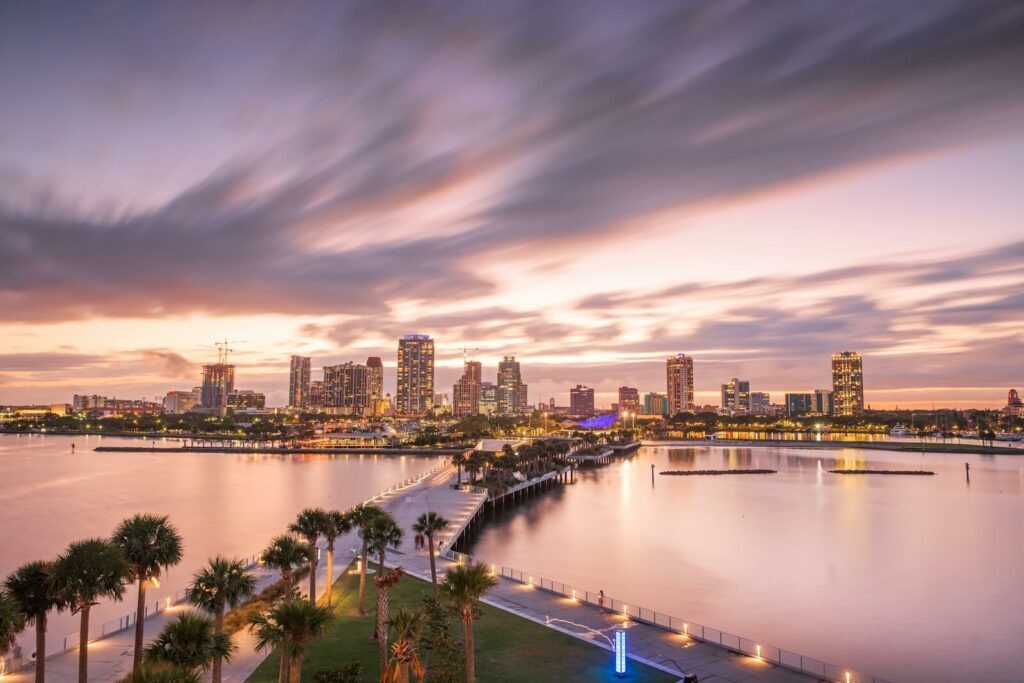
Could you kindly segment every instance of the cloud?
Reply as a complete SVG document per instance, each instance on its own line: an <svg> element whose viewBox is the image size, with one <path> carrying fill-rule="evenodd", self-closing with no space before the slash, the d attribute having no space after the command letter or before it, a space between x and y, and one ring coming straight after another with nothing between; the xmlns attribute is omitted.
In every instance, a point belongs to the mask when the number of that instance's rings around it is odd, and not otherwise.
<svg viewBox="0 0 1024 683"><path fill-rule="evenodd" d="M172 351L156 349L146 349L141 352L142 358L153 366L156 372L170 378L188 378L195 379L199 374L198 366L185 358L181 355Z"/></svg>

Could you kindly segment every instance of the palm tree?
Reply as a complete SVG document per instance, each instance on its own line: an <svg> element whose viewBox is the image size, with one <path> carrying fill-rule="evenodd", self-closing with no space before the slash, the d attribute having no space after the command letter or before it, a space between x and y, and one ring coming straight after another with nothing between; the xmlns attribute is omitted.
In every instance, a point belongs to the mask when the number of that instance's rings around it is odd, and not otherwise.
<svg viewBox="0 0 1024 683"><path fill-rule="evenodd" d="M168 517L148 514L137 514L121 522L112 535L111 542L121 549L131 569L131 579L138 582L138 593L133 660L133 669L138 668L142 662L147 584L153 582L156 586L162 570L181 562L183 552L182 539L176 528L168 521Z"/></svg>
<svg viewBox="0 0 1024 683"><path fill-rule="evenodd" d="M87 683L88 669L89 614L92 606L98 603L101 598L111 598L117 601L123 599L127 583L132 578L132 570L121 548L103 539L95 538L71 543L63 554L59 555L51 571L51 588L71 610L72 614L80 613L79 667L78 678L80 683Z"/></svg>
<svg viewBox="0 0 1024 683"><path fill-rule="evenodd" d="M412 528L415 533L419 534L423 534L427 537L429 545L429 554L431 574L434 595L437 596L437 579L435 561L435 534L443 531L450 526L450 521L432 511L421 514Z"/></svg>
<svg viewBox="0 0 1024 683"><path fill-rule="evenodd" d="M316 577L318 561L317 543L321 535L325 533L329 523L328 514L323 508L307 508L300 512L295 522L288 526L289 531L304 537L309 544L313 551L310 561L310 591L309 598L311 603L315 605L316 601Z"/></svg>
<svg viewBox="0 0 1024 683"><path fill-rule="evenodd" d="M405 572L400 566L383 574L382 570L375 579L377 590L377 614L375 628L375 637L379 640L380 656L380 668L382 680L386 672L388 659L388 634L387 629L389 602L389 592L400 580Z"/></svg>
<svg viewBox="0 0 1024 683"><path fill-rule="evenodd" d="M51 609L62 609L65 605L50 588L50 573L52 569L52 563L41 561L34 561L21 566L5 579L4 586L20 612L29 624L34 622L36 634L36 650L35 679L37 683L42 683L45 679L45 664L47 617Z"/></svg>
<svg viewBox="0 0 1024 683"><path fill-rule="evenodd" d="M207 565L197 571L193 576L193 580L187 591L189 601L214 615L214 634L221 635L224 631L225 607L235 607L254 593L256 585L255 579L245 566L242 560L217 556L209 561ZM212 662L212 683L221 683L222 659L218 655Z"/></svg>
<svg viewBox="0 0 1024 683"><path fill-rule="evenodd" d="M272 543L263 553L264 564L281 571L286 596L290 596L293 590L292 575L292 569L312 560L313 550L311 546L288 535L282 535L273 539Z"/></svg>
<svg viewBox="0 0 1024 683"><path fill-rule="evenodd" d="M10 648L14 646L17 636L26 628L26 618L15 599L5 590L0 590L0 655L6 654Z"/></svg>
<svg viewBox="0 0 1024 683"><path fill-rule="evenodd" d="M473 631L474 612L481 597L499 582L489 571L487 566L481 563L467 564L449 569L442 585L443 592L458 611L463 625L466 662L467 683L475 683L475 659Z"/></svg>
<svg viewBox="0 0 1024 683"><path fill-rule="evenodd" d="M227 634L215 632L214 619L194 611L187 611L178 615L176 619L166 624L154 640L145 650L145 657L149 662L166 664L181 671L192 673L204 671L210 667L213 662L224 659L230 660L231 655L238 648Z"/></svg>
<svg viewBox="0 0 1024 683"><path fill-rule="evenodd" d="M169 665L160 663L148 663L144 661L140 667L132 672L130 678L126 679L132 683L202 683L203 678L200 672L185 671Z"/></svg>
<svg viewBox="0 0 1024 683"><path fill-rule="evenodd" d="M452 464L456 465L458 474L457 485L461 487L462 479L461 480L463 466L464 466L467 460L465 453L457 453L452 456Z"/></svg>
<svg viewBox="0 0 1024 683"><path fill-rule="evenodd" d="M373 519L384 512L380 506L369 504L359 504L350 511L349 515L352 525L359 529L359 534L362 541L362 552L360 566L360 574L358 608L359 615L365 615L365 595L366 571L368 556L368 540L366 531Z"/></svg>
<svg viewBox="0 0 1024 683"><path fill-rule="evenodd" d="M327 586L326 593L327 607L331 605L333 578L334 550L336 539L343 534L348 533L352 528L352 523L348 514L336 510L332 510L327 513L326 524L324 530L324 536L327 542Z"/></svg>
<svg viewBox="0 0 1024 683"><path fill-rule="evenodd" d="M326 632L333 616L329 608L314 605L303 599L294 598L279 602L264 615L256 615L252 618L253 630L257 637L257 649L263 650L275 645L281 647L282 665L279 674L279 683L284 683L285 674L284 657L290 659L290 680L294 683L299 683L306 647L310 641L320 639Z"/></svg>
<svg viewBox="0 0 1024 683"><path fill-rule="evenodd" d="M385 683L409 683L410 672L420 683L425 679L425 669L419 658L417 647L424 624L424 614L420 611L410 612L404 608L400 608L386 622L395 636L395 640L391 647L391 659L381 681Z"/></svg>
<svg viewBox="0 0 1024 683"><path fill-rule="evenodd" d="M269 613L255 613L250 618L250 629L257 639L256 646L257 652L279 650L279 668L278 683L286 683L288 676L288 663L286 643L287 637L282 627L275 621L271 619Z"/></svg>
<svg viewBox="0 0 1024 683"><path fill-rule="evenodd" d="M386 552L388 547L396 549L400 547L404 534L402 529L391 514L382 511L369 525L364 532L366 538L368 553L377 553L379 561L379 571L383 572L386 559Z"/></svg>

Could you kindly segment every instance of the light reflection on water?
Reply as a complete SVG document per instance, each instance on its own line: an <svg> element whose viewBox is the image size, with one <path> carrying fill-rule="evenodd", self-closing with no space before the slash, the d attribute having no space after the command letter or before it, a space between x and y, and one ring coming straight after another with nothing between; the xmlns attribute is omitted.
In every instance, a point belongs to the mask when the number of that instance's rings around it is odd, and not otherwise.
<svg viewBox="0 0 1024 683"><path fill-rule="evenodd" d="M197 453L95 453L95 445L148 445L149 441L81 436L0 435L0 579L25 561L54 558L71 541L94 536L108 537L119 520L137 512L167 513L185 538L185 558L162 579L160 588L146 591L151 603L182 589L195 569L215 554L247 556L260 552L306 505L344 509L438 463L441 459L416 456L344 455L272 455ZM134 610L134 588L123 603L95 607L91 619L94 625ZM57 647L63 636L75 630L78 621L65 614L51 616L49 625L50 647ZM30 632L21 642L25 656L33 651ZM76 443L76 452L71 454L70 443ZM178 445L175 440L156 445Z"/></svg>
<svg viewBox="0 0 1024 683"><path fill-rule="evenodd" d="M471 549L480 558L605 594L636 604L895 681L1022 681L1016 654L1024 637L1024 459L1013 456L928 455L858 450L814 451L779 448L689 446L641 450L632 460L577 474L578 485L558 488L488 523ZM779 474L712 477L657 477L651 485L650 464L657 469L777 468ZM935 477L882 477L827 474L827 469L874 468L934 470ZM964 462L971 463L971 483L965 482Z"/></svg>

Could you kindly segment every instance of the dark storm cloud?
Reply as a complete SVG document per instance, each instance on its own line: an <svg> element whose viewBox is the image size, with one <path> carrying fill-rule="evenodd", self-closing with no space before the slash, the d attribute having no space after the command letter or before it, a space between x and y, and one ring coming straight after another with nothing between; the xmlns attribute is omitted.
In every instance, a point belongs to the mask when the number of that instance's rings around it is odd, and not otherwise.
<svg viewBox="0 0 1024 683"><path fill-rule="evenodd" d="M401 298L439 302L487 294L497 285L475 267L492 252L610 236L621 222L659 210L715 201L850 167L953 146L1019 129L1024 96L1024 4L967 0L956 2L429 3L331 3L299 9L288 5L71 5L63 12L29 3L4 5L2 89L9 94L71 66L75 83L55 82L43 98L34 86L3 105L22 131L52 126L72 144L93 135L99 143L138 139L140 165L181 144L228 162L154 208L98 209L77 193L90 169L70 168L67 178L35 178L44 188L30 199L4 190L0 213L0 317L11 320L153 315L190 312L370 314ZM484 197L438 225L412 231L400 209L476 181L488 187ZM190 118L180 124L160 119L161 104L187 107ZM2 173L19 178L22 159L11 158ZM102 104L101 114L79 107L86 97ZM33 62L38 44L50 49Z"/></svg>

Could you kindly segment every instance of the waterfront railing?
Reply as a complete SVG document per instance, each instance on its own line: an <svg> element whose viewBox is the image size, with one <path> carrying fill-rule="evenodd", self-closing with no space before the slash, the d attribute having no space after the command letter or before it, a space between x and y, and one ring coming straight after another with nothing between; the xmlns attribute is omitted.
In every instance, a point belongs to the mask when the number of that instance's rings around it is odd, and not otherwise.
<svg viewBox="0 0 1024 683"><path fill-rule="evenodd" d="M889 683L883 679L767 644L637 605L541 576L529 574L512 568L490 564L492 573L513 581L566 598L580 604L590 605L621 615L629 620L654 626L694 640L715 645L734 653L747 656L834 683ZM443 554L448 559L461 564L469 564L475 560L472 556L450 550Z"/></svg>

